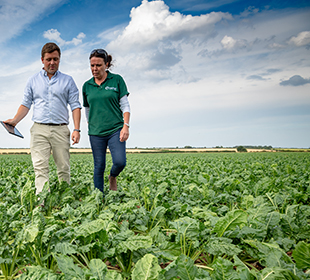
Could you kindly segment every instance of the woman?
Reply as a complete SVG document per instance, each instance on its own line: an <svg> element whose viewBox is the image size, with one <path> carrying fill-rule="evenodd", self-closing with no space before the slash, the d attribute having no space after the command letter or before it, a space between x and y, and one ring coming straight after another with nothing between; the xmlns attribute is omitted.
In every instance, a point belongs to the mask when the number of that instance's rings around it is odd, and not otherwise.
<svg viewBox="0 0 310 280"><path fill-rule="evenodd" d="M94 49L90 55L90 66L93 77L84 83L83 88L83 100L86 111L86 115L88 123L88 132L94 160L94 186L104 193L104 181L103 177L106 163L106 150L108 146L111 153L113 163L109 177L110 190L117 190L117 183L116 178L124 168L126 164L126 141L129 136L130 106L127 98L129 94L123 78L119 75L111 73L108 69L111 67L112 58L104 49Z"/></svg>

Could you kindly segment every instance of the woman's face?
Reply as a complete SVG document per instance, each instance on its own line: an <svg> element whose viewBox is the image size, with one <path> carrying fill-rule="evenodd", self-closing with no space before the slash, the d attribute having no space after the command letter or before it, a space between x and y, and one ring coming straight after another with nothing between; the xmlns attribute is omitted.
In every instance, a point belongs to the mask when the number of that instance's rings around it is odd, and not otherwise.
<svg viewBox="0 0 310 280"><path fill-rule="evenodd" d="M90 66L93 77L97 80L100 80L105 79L106 75L107 64L104 63L104 59L100 57L92 57L90 60Z"/></svg>

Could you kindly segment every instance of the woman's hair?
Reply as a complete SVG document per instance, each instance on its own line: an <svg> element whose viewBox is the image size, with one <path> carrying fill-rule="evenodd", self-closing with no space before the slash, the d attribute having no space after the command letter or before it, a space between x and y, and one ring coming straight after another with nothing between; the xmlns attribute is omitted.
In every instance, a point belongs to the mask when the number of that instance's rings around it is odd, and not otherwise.
<svg viewBox="0 0 310 280"><path fill-rule="evenodd" d="M110 68L112 65L113 67L112 60L112 56L107 53L104 49L94 49L91 53L89 59L91 59L93 57L98 57L103 58L105 64L109 63L108 64L108 68Z"/></svg>
<svg viewBox="0 0 310 280"><path fill-rule="evenodd" d="M61 56L61 52L59 46L54 43L48 42L50 43L46 43L43 47L41 51L41 56L43 59L46 53L51 53L55 51L56 51L60 54L58 55Z"/></svg>

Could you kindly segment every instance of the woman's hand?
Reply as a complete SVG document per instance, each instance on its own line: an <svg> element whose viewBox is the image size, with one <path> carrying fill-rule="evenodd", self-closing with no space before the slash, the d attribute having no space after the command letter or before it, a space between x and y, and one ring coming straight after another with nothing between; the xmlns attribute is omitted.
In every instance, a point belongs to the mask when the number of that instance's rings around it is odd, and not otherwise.
<svg viewBox="0 0 310 280"><path fill-rule="evenodd" d="M126 141L129 137L129 127L126 125L124 125L120 133L120 142L122 142Z"/></svg>

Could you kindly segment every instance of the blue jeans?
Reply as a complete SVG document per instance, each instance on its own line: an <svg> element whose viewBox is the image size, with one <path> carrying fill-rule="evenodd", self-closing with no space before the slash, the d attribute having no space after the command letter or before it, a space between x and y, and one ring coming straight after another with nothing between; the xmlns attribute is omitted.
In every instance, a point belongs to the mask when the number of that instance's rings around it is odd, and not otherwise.
<svg viewBox="0 0 310 280"><path fill-rule="evenodd" d="M90 142L92 150L94 162L94 184L96 188L97 188L102 192L104 192L104 179L103 177L105 169L106 163L106 151L108 146L111 153L112 159L113 164L110 173L111 176L116 177L119 175L121 171L125 168L126 164L126 142L120 142L120 133L121 129L120 129L111 135L102 137L100 136L89 135Z"/></svg>

